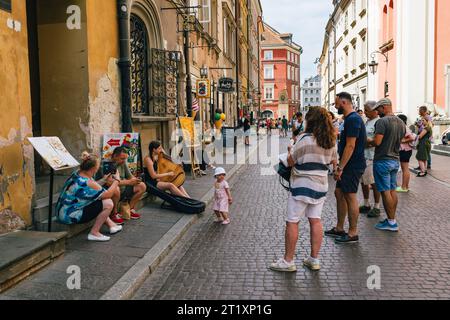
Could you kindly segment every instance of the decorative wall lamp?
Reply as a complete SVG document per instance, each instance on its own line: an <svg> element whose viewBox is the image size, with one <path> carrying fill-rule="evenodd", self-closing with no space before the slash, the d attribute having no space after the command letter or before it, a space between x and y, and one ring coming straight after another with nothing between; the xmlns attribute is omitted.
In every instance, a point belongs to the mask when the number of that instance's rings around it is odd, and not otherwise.
<svg viewBox="0 0 450 320"><path fill-rule="evenodd" d="M201 68L200 69L200 74L202 78L208 78L208 69L207 67L203 67Z"/></svg>
<svg viewBox="0 0 450 320"><path fill-rule="evenodd" d="M382 55L385 57L385 61L387 64L388 60L389 62L387 54L383 53L379 51L376 51L371 54L372 61L369 63L369 67L372 74L376 74L378 69L379 64L375 61L375 56L377 53Z"/></svg>

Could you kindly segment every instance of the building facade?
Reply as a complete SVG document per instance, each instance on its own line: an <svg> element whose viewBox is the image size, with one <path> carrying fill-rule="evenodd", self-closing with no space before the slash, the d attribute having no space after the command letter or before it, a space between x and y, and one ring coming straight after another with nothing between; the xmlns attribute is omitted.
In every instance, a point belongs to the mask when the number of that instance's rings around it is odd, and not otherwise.
<svg viewBox="0 0 450 320"><path fill-rule="evenodd" d="M301 99L302 97L301 110L304 111L308 111L310 107L318 107L322 106L322 95L321 93L322 79L320 75L316 75L318 76L311 77L305 80L301 88Z"/></svg>
<svg viewBox="0 0 450 320"><path fill-rule="evenodd" d="M427 105L435 117L446 118L449 114L449 71L450 51L448 42L449 30L447 23L449 16L449 2L437 0L428 1L424 0L406 1L399 0L353 1L334 1L335 9L326 27L325 38L320 62L324 105L330 108L334 100L335 94L340 91L347 91L355 96L355 106L361 106L361 102L368 99L373 100L388 96L393 102L395 111L404 113L413 121L417 116L418 108L423 105ZM351 86L345 86L346 82L340 80L349 73ZM354 4L356 4L356 13L359 18L354 23ZM358 54L358 43L364 44L366 42L367 50L362 46ZM356 43L356 58L351 54ZM351 35L351 27L356 31L358 35ZM350 45L344 43L346 38L350 39Z"/></svg>
<svg viewBox="0 0 450 320"><path fill-rule="evenodd" d="M217 84L221 76L236 79L237 49L236 36L238 25L236 18L236 1L230 0L195 1L185 0L107 0L98 1L77 0L6 0L0 2L0 36L2 43L0 50L0 78L4 85L0 86L0 179L0 213L6 208L16 213L31 227L37 223L34 209L42 194L36 192L44 187L48 177L49 169L34 152L27 138L33 136L58 136L71 154L78 157L84 149L100 155L104 133L140 132L144 155L146 146L152 140L160 140L167 151L175 144L171 134L177 126L177 116L187 115L186 91L187 87L186 56L188 51L192 92L196 90L196 80L202 77L201 69L208 69L207 76L213 85L210 99L200 101L200 119L210 124L216 109L221 108L227 115L227 125L236 126L238 117L238 97L236 93L218 93ZM251 21L261 21L262 10L257 5L255 16L245 15ZM254 50L259 44L252 44L253 54L250 61L255 67ZM188 10L184 7L197 5L202 7ZM185 27L189 32L189 41L186 41ZM250 75L244 83L248 87Z"/></svg>
<svg viewBox="0 0 450 320"><path fill-rule="evenodd" d="M320 57L321 68L320 72L323 78L328 79L328 86L324 88L324 94L330 95L334 95L338 92L345 91L352 95L355 104L358 108L362 107L363 101L367 100L368 75L368 56L367 51L368 47L367 32L368 21L367 8L368 0L342 0L340 1L334 1L334 11L330 18L326 28L326 33L321 58ZM334 98L327 96L325 100L329 108L334 101Z"/></svg>
<svg viewBox="0 0 450 320"><path fill-rule="evenodd" d="M263 117L278 118L285 116L290 120L300 109L300 102L301 98L300 85L300 64L302 51L302 47L292 41L292 34L281 34L269 25L265 24L261 44L261 59L262 61L261 70L263 81L261 89L262 95L262 105L261 109Z"/></svg>
<svg viewBox="0 0 450 320"><path fill-rule="evenodd" d="M450 37L450 29L448 26L448 21L450 21L450 2L443 0L436 0L435 17L435 60L435 68L434 77L435 75L434 84L435 82L434 91L434 101L437 106L445 111L445 115L450 116L450 44L448 40Z"/></svg>

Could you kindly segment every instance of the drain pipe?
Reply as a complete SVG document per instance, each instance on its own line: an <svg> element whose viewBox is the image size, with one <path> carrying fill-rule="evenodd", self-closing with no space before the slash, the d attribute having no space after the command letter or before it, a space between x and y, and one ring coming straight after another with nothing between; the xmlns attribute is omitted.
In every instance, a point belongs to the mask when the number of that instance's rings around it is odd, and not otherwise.
<svg viewBox="0 0 450 320"><path fill-rule="evenodd" d="M131 117L131 72L130 45L129 10L127 0L118 0L119 35L119 40L120 56L118 64L120 70L121 82L121 100L122 122L122 132L128 133L133 131Z"/></svg>

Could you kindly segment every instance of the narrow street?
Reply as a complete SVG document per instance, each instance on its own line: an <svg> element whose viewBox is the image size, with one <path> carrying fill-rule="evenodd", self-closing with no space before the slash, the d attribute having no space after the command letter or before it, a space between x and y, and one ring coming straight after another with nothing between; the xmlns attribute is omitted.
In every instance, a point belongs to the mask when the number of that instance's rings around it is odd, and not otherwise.
<svg viewBox="0 0 450 320"><path fill-rule="evenodd" d="M261 167L257 165L247 165L230 181L234 203L230 209L232 223L226 227L214 224L210 206L203 218L190 230L154 273L147 279L133 299L284 299L450 299L450 258L448 250L450 223L449 210L444 200L450 189L430 178L420 180L413 177L410 194L401 194L398 213L400 232L396 234L382 232L374 229L377 219L369 219L365 216L360 217L360 243L348 245L336 245L332 239L325 238L321 253L322 270L315 273L300 266L309 249L309 228L305 218L301 223L299 244L296 257L297 273L283 274L272 272L267 267L271 261L281 256L284 246L284 227L287 192L280 186L276 175L267 176L261 175ZM335 224L334 182L330 181L330 190L322 218L326 229ZM381 290L370 290L367 286L367 268L374 265L381 268ZM287 145L287 138L282 143Z"/></svg>

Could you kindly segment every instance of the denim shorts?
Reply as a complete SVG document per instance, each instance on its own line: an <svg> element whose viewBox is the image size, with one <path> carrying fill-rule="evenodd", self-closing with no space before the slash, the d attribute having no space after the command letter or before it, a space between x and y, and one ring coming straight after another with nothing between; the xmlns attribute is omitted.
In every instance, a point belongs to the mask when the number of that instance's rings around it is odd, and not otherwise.
<svg viewBox="0 0 450 320"><path fill-rule="evenodd" d="M376 187L379 192L384 192L389 191L396 190L397 186L397 176L399 169L399 161L395 160L378 160L374 162L373 168Z"/></svg>

